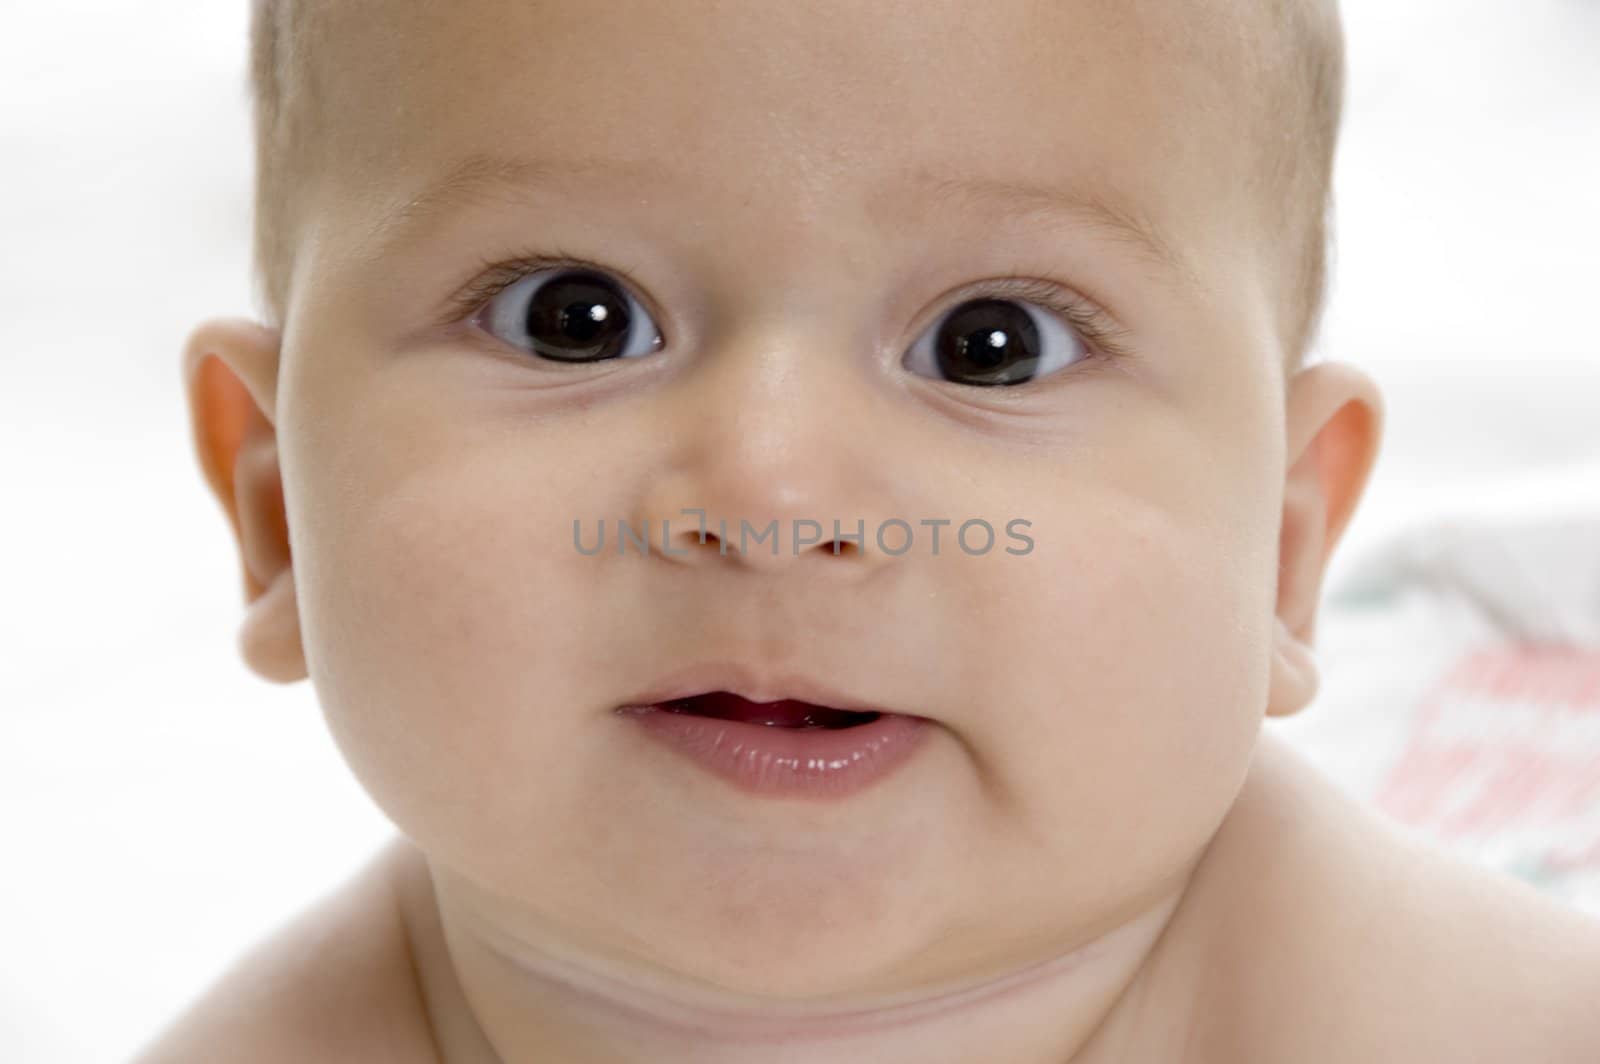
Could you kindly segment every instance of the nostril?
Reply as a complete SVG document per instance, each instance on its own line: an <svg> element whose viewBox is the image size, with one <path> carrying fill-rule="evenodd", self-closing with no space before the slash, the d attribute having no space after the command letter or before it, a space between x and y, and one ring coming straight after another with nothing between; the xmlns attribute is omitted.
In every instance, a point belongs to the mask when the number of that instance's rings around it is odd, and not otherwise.
<svg viewBox="0 0 1600 1064"><path fill-rule="evenodd" d="M685 541L690 548L700 546L709 551L729 555L741 552L733 536L726 541L715 532L707 529L703 532L692 530L686 534ZM842 538L825 540L799 549L797 545L793 553L821 553L839 556L854 556L862 553L862 547L852 539ZM745 553L777 556L784 552L772 535L766 534L746 546Z"/></svg>

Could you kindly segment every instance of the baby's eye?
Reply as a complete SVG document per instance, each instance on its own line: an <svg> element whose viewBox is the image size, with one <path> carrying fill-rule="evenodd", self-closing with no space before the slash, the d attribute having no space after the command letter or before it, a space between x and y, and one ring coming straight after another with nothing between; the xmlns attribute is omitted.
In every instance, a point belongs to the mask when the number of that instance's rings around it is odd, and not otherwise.
<svg viewBox="0 0 1600 1064"><path fill-rule="evenodd" d="M1034 316L1023 301L989 296L962 302L938 320L913 346L904 363L915 372L961 384L981 386L1008 386L1021 384L1088 356L1087 346L1055 315ZM1055 310L1055 300L1044 298Z"/></svg>
<svg viewBox="0 0 1600 1064"><path fill-rule="evenodd" d="M501 340L544 358L565 362L595 362L617 358L636 358L659 349L663 340L638 301L604 274L588 268L537 269L499 291L482 310L477 324Z"/></svg>

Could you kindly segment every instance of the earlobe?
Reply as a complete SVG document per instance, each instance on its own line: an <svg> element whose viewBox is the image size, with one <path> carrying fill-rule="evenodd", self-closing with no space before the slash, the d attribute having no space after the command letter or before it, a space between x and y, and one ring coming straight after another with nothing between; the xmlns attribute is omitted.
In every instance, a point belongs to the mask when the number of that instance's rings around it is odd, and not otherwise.
<svg viewBox="0 0 1600 1064"><path fill-rule="evenodd" d="M1318 675L1313 647L1317 611L1328 562L1352 516L1369 479L1380 446L1384 411L1381 394L1372 378L1349 364L1325 361L1301 370L1291 382L1286 406L1288 467L1283 497L1269 715L1284 716L1301 710L1317 693Z"/></svg>
<svg viewBox="0 0 1600 1064"><path fill-rule="evenodd" d="M1268 716L1285 717L1300 711L1312 701L1320 687L1320 672L1316 656L1308 640L1303 640L1288 630L1281 618L1275 618L1271 656L1271 672L1269 702L1266 711Z"/></svg>
<svg viewBox="0 0 1600 1064"><path fill-rule="evenodd" d="M238 644L241 656L252 671L270 682L286 684L305 679L308 674L301 635L293 569L287 567L274 577L261 596L250 603L238 634Z"/></svg>
<svg viewBox="0 0 1600 1064"><path fill-rule="evenodd" d="M277 332L241 318L207 321L191 334L182 359L194 444L203 475L232 526L239 549L247 613L240 634L240 651L250 669L271 682L287 683L306 677L275 424L279 340Z"/></svg>

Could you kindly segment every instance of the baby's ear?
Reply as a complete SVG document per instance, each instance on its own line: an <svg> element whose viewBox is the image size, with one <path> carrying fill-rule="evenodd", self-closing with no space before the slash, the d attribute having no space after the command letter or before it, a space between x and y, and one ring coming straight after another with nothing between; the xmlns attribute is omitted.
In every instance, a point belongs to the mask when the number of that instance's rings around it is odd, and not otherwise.
<svg viewBox="0 0 1600 1064"><path fill-rule="evenodd" d="M240 552L246 612L238 643L249 668L271 682L290 683L308 676L299 623L276 434L276 392L281 343L279 332L245 319L217 319L202 323L191 334L183 352L182 365L194 443L203 475L231 523Z"/></svg>
<svg viewBox="0 0 1600 1064"><path fill-rule="evenodd" d="M1288 716L1305 707L1317 693L1319 678L1313 646L1316 615L1328 562L1363 493L1380 447L1384 415L1383 399L1375 381L1356 367L1342 362L1320 362L1301 369L1289 383L1286 401L1287 469L1281 525L1269 716Z"/></svg>

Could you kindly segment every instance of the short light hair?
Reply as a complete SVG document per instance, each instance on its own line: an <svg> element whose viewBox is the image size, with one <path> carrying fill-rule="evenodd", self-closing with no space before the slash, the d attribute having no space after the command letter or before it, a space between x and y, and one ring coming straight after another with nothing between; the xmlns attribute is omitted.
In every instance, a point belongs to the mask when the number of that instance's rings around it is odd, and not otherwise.
<svg viewBox="0 0 1600 1064"><path fill-rule="evenodd" d="M1345 86L1345 41L1336 0L1268 0L1270 18L1264 47L1255 48L1254 94L1257 101L1252 118L1258 152L1254 168L1267 236L1279 246L1283 283L1280 302L1279 334L1284 340L1286 368L1292 372L1303 364L1318 339L1328 294L1330 260L1334 252L1334 169L1341 127Z"/></svg>
<svg viewBox="0 0 1600 1064"><path fill-rule="evenodd" d="M1319 332L1326 302L1333 229L1333 167L1341 125L1346 51L1336 0L1247 0L1260 5L1266 18L1244 22L1233 5L1212 9L1208 17L1229 24L1213 60L1242 74L1228 84L1247 134L1236 139L1251 161L1254 186L1247 189L1259 206L1263 237L1277 249L1278 327L1287 372L1302 366ZM318 161L312 154L328 138L316 100L337 89L327 65L314 60L329 35L327 0L251 0L249 88L253 103L255 144L254 277L259 299L271 324L284 325L289 298L289 281L304 198L292 192Z"/></svg>

